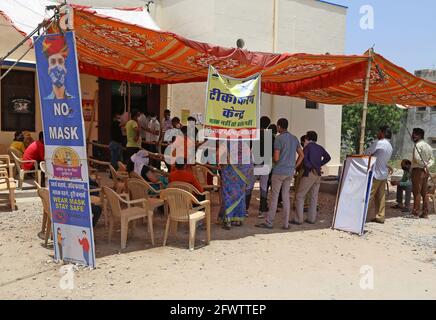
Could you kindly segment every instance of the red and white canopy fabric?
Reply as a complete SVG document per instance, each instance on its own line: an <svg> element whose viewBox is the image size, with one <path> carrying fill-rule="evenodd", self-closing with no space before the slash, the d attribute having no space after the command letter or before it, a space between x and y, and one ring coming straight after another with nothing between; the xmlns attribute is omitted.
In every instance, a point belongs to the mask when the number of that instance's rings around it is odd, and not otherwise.
<svg viewBox="0 0 436 320"><path fill-rule="evenodd" d="M271 94L297 97L327 104L348 104L363 102L365 78L369 59L367 54L361 55L317 55L300 53L294 54L279 54L247 51L235 48L227 48L191 40L173 33L161 31L143 8L118 9L99 9L72 5L74 28L81 72L108 79L143 83L170 84L207 81L208 65L213 65L220 73L237 78L242 78L258 73L262 73L262 91ZM398 104L406 106L429 106L436 105L436 84L416 77L377 54L373 54L369 103ZM0 2L0 12L13 11ZM139 17L138 13L148 16L143 18ZM13 0L4 0L7 4Z"/></svg>
<svg viewBox="0 0 436 320"><path fill-rule="evenodd" d="M254 52L233 48L227 48L191 40L172 33L147 29L101 15L89 8L74 6L74 21L81 72L92 74L103 78L160 84L170 84L207 81L208 65L212 65L223 74L238 78L242 78L257 73L262 73L262 89L265 93L298 97L328 104L349 104L363 101L365 79L369 55L346 56L342 55L281 54ZM369 99L371 103L396 104L415 106L436 105L436 84L416 77L377 54L373 54L374 61L371 73L371 85ZM377 65L383 76L377 71Z"/></svg>

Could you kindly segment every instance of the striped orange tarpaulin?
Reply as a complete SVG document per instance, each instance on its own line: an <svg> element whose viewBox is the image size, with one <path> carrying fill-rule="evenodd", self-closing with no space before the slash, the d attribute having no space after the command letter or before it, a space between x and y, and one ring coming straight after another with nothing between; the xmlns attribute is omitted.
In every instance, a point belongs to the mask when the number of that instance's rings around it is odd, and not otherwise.
<svg viewBox="0 0 436 320"><path fill-rule="evenodd" d="M349 55L276 54L270 53L252 52L235 48L226 48L190 40L172 33L151 30L103 16L98 15L90 9L82 6L74 6L74 26L76 37L80 71L107 79L159 84L168 84L207 81L208 65L213 65L220 73L237 78L243 78L256 73L262 73L262 90L266 93L299 97L327 104L347 104L363 101L364 85L368 59L368 55ZM436 84L416 77L378 55L374 54L374 63L371 72L371 87L369 97L369 102L389 104L395 103L412 106L436 105ZM382 77L376 68L378 64ZM400 82L403 86L399 85L394 79Z"/></svg>

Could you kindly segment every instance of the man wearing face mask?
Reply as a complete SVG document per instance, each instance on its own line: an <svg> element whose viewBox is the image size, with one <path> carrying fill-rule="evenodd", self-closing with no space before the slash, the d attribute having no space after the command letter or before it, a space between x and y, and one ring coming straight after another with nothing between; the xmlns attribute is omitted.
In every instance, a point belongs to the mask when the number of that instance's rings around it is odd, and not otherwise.
<svg viewBox="0 0 436 320"><path fill-rule="evenodd" d="M65 61L68 55L68 47L63 36L61 35L54 35L52 36L47 36L44 40L43 45L43 49L44 53L48 60L48 72L52 85L52 92L45 98L46 100L63 99L68 99L73 97L66 91L65 84L67 70L65 65Z"/></svg>
<svg viewBox="0 0 436 320"><path fill-rule="evenodd" d="M160 142L166 142L164 138L165 137L165 133L173 128L172 122L171 119L171 113L169 109L166 109L164 112L164 117L162 121L160 137ZM165 145L161 145L161 148L160 153L164 154L167 143L163 144Z"/></svg>
<svg viewBox="0 0 436 320"><path fill-rule="evenodd" d="M144 128L146 133L146 145L145 149L153 153L157 153L157 145L159 141L160 128L160 124L155 113L154 112L150 112L150 119L147 124L147 127ZM156 168L160 168L160 161L155 159L151 159L150 164Z"/></svg>

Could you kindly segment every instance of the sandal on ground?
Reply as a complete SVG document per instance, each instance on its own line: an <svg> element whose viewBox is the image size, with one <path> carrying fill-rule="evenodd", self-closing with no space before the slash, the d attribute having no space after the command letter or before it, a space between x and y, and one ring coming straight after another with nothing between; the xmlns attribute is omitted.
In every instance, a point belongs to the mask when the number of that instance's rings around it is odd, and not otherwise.
<svg viewBox="0 0 436 320"><path fill-rule="evenodd" d="M419 213L414 210L413 212L412 210L412 218L419 219Z"/></svg>
<svg viewBox="0 0 436 320"><path fill-rule="evenodd" d="M232 223L231 221L231 226L235 226L239 227L242 226L242 222L240 221L233 221Z"/></svg>
<svg viewBox="0 0 436 320"><path fill-rule="evenodd" d="M222 227L224 230L231 230L231 224L229 223L224 223Z"/></svg>
<svg viewBox="0 0 436 320"><path fill-rule="evenodd" d="M273 229L273 226L271 226L265 223L259 223L261 224L256 224L255 227L267 229Z"/></svg>

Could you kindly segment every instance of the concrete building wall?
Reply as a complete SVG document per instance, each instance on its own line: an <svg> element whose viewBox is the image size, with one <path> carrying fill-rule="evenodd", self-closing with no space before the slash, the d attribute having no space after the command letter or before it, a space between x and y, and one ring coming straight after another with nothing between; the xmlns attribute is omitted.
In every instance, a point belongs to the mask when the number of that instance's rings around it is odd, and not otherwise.
<svg viewBox="0 0 436 320"><path fill-rule="evenodd" d="M169 30L191 39L234 48L239 37L245 41L245 49L252 51L277 52L294 52L344 54L345 44L346 8L314 0L278 0L274 1L256 0L202 0L160 0L152 14L159 26L164 30ZM333 155L327 173L335 174L340 162L341 106L319 105L318 110L306 109L304 100L287 97L272 96L267 94L262 94L261 103L261 115L268 115L275 123L281 116L289 119L291 132L299 137L309 130L316 130L320 137L320 142ZM168 95L167 104L174 115L180 117L182 109L188 109L193 113L204 113L205 83L197 84L181 84L168 86Z"/></svg>
<svg viewBox="0 0 436 320"><path fill-rule="evenodd" d="M413 151L413 144L409 134L407 131L407 127L411 131L416 127L422 128L425 132L426 141L434 148L434 153L436 157L436 106L431 107L413 108L408 110L407 117L404 121L399 132L393 137L392 142L396 152L393 156L397 159L410 159ZM415 72L415 75L436 83L436 69L432 70L419 70Z"/></svg>
<svg viewBox="0 0 436 320"><path fill-rule="evenodd" d="M340 54L344 52L345 36L346 8L314 0L159 0L150 6L151 14L161 29L174 32L191 39L212 43L223 46L235 47L237 38L244 39L246 49L254 51L275 52L296 52ZM305 100L261 94L261 115L269 115L274 122L281 117L290 119L290 131L299 136L312 129L319 131L320 143L326 147L333 157L328 174L334 172L340 163L340 144L341 110L340 106L319 106L318 110L305 109ZM167 105L171 108L173 115L181 117L181 109L188 109L193 113L204 113L205 83L193 83L168 86L162 86L161 112ZM84 99L94 99L97 86L96 78L82 75L81 80ZM0 54L14 46L20 39L20 33L11 31L10 35L0 34ZM84 1L80 4L102 6L114 6L112 1ZM116 6L132 6L143 5L143 1L118 1ZM2 134L0 145L10 141L9 134ZM39 101L37 101L37 127L40 122ZM32 50L26 60L35 61ZM96 138L97 130L94 126L91 139ZM86 123L84 127L88 130L90 124ZM21 52L16 52L15 59Z"/></svg>

